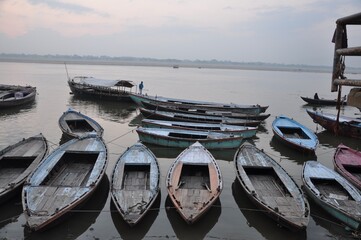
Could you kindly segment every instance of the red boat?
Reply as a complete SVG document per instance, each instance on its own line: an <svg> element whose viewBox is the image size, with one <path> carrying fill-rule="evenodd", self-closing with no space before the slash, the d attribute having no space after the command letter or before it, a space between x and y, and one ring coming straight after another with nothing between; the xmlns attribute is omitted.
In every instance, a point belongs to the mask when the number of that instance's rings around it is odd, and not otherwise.
<svg viewBox="0 0 361 240"><path fill-rule="evenodd" d="M334 162L335 170L345 177L346 179L359 189L361 189L361 152L348 147L342 144L340 144L337 148L334 157Z"/></svg>

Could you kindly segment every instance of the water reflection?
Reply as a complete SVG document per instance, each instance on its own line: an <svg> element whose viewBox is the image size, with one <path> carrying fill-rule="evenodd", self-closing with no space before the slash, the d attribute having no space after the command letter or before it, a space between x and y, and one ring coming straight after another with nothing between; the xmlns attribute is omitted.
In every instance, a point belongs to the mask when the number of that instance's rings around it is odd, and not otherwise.
<svg viewBox="0 0 361 240"><path fill-rule="evenodd" d="M66 239L76 239L88 229L91 225L95 223L97 218L102 210L103 210L108 196L109 190L109 180L107 176L104 176L100 184L94 193L86 203L79 209L74 210L71 216L58 225L55 226L43 232L30 232L28 228L24 228L24 235L26 239L46 240L50 239L54 240L57 239L61 240Z"/></svg>
<svg viewBox="0 0 361 240"><path fill-rule="evenodd" d="M311 154L303 153L285 145L278 140L277 140L275 136L274 135L271 139L270 144L271 148L275 151L279 153L280 153L281 156L287 159L291 160L295 162L299 165L303 165L304 162L310 159L317 160L317 156L315 154Z"/></svg>
<svg viewBox="0 0 361 240"><path fill-rule="evenodd" d="M277 240L282 239L307 239L306 231L297 232L297 233L291 231L283 227L279 227L275 221L268 217L258 209L256 207L247 197L244 190L239 182L236 178L232 184L232 194L236 202L238 207L241 211L247 221L247 225L251 228L255 228L265 239L273 239Z"/></svg>
<svg viewBox="0 0 361 240"><path fill-rule="evenodd" d="M356 237L351 231L347 231L345 227L346 226L341 225L340 222L325 211L316 204L309 198L308 198L310 206L311 212L311 217L315 222L315 224L320 226L325 229L326 229L330 232L328 233L324 233L317 238L319 239L328 237L331 237L328 235L332 234L334 236L338 236L334 238L337 239L359 239L359 237Z"/></svg>
<svg viewBox="0 0 361 240"><path fill-rule="evenodd" d="M360 144L359 145L359 140L349 137L341 136L337 136L334 134L326 130L325 130L318 133L317 134L318 140L319 138L320 145L328 149L331 148L337 148L338 145L342 143L350 147L355 149L359 148Z"/></svg>
<svg viewBox="0 0 361 240"><path fill-rule="evenodd" d="M221 214L221 203L219 199L215 202L211 208L196 222L190 225L185 222L179 214L175 208L168 195L165 204L166 212L167 216L176 235L178 239L187 239L185 240L194 239L204 239L209 231L211 230L218 221L219 217Z"/></svg>
<svg viewBox="0 0 361 240"><path fill-rule="evenodd" d="M76 96L72 95L68 101L70 106L75 109L82 109L91 108L97 111L99 116L104 119L114 122L124 122L124 120L128 120L128 118L132 116L132 113L136 110L136 106L134 103L124 102L119 102L107 101L99 99L86 99Z"/></svg>
<svg viewBox="0 0 361 240"><path fill-rule="evenodd" d="M121 239L143 239L145 235L146 235L153 224L159 213L161 198L161 194L159 194L150 209L143 218L138 224L132 227L129 226L123 219L117 210L112 200L111 203L110 208L111 210L111 216L114 224L117 230L121 237Z"/></svg>
<svg viewBox="0 0 361 240"><path fill-rule="evenodd" d="M12 116L13 115L17 115L17 114L21 115L22 114L27 113L35 109L36 109L37 104L35 100L34 102L19 106L18 106L7 108L0 109L0 118L7 119L7 118ZM18 117L20 116L15 116Z"/></svg>
<svg viewBox="0 0 361 240"><path fill-rule="evenodd" d="M1 228L11 223L17 222L19 217L22 213L23 212L21 198L20 194L19 193L16 197L12 198L8 201L7 202L0 205L0 228Z"/></svg>

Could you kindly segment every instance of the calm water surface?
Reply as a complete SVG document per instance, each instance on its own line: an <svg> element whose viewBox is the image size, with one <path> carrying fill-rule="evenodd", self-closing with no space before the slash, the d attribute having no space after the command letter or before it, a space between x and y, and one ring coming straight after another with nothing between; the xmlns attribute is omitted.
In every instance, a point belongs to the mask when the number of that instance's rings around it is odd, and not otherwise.
<svg viewBox="0 0 361 240"><path fill-rule="evenodd" d="M256 210L244 194L236 178L232 160L236 150L212 151L220 166L223 176L224 188L219 200L205 216L196 224L188 226L172 207L165 186L165 177L170 164L182 150L149 146L158 158L161 170L161 195L151 211L137 227L130 228L124 223L111 202L108 192L110 175L116 161L122 152L138 140L138 136L134 130L142 119L135 105L131 104L79 99L72 95L67 85L67 77L64 65L55 64L0 63L0 83L5 84L34 85L38 90L38 95L35 103L22 108L0 111L0 149L32 135L43 133L49 142L51 149L56 148L62 140L62 133L58 125L58 119L67 108L71 107L93 118L105 128L104 138L109 150L109 163L106 177L97 191L81 210L76 211L71 217L53 228L41 233L31 233L24 228L25 220L22 209L20 196L0 206L0 239L164 239L321 239L352 238L351 234L325 213L311 202L311 217L307 230L300 233L293 233L277 226L275 222ZM300 186L302 165L306 160L316 160L332 168L332 159L335 149L340 142L356 149L361 149L361 140L333 136L314 123L304 110L313 107L306 105L299 96L312 96L316 92L323 98L336 98L336 94L330 92L330 73L315 73L185 68L111 66L89 65L68 65L69 76L85 75L106 79L127 79L139 83L144 80L145 87L143 91L148 94L172 97L233 103L270 105L267 113L271 114L252 140L257 147L262 149L280 163ZM274 118L281 114L291 117L318 133L320 143L315 156L307 156L287 148L274 140L271 125ZM352 116L359 111L351 107L344 107L341 114ZM323 107L325 112L336 113L335 107ZM349 89L344 87L343 94L347 94Z"/></svg>

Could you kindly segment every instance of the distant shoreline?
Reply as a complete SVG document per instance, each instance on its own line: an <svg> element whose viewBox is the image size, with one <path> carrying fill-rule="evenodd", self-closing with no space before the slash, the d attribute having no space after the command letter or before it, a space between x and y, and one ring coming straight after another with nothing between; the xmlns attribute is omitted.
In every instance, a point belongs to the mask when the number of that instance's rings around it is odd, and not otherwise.
<svg viewBox="0 0 361 240"><path fill-rule="evenodd" d="M107 58L95 57L89 58L77 56L78 57L64 56L58 57L50 55L51 56L27 55L16 55L0 54L0 62L34 63L47 64L64 64L97 65L130 66L159 67L171 67L176 69L181 68L198 68L223 69L246 70L273 71L304 72L331 73L333 68L325 66L293 65L282 64L258 63L249 63L227 62L218 61L214 60L210 61L194 61L167 59L163 60L153 59L131 58L123 57L125 58ZM350 74L361 74L361 68L352 68L347 72Z"/></svg>

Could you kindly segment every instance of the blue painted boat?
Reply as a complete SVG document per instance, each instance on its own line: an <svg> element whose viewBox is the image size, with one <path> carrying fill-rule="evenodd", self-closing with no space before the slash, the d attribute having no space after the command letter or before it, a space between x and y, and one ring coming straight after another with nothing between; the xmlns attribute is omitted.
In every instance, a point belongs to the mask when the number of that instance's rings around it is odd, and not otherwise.
<svg viewBox="0 0 361 240"><path fill-rule="evenodd" d="M110 191L112 199L118 211L125 221L131 226L136 225L146 214L156 199L160 191L159 185L160 177L160 171L158 161L154 155L146 146L139 142L138 142L126 150L118 159L114 168L110 185Z"/></svg>
<svg viewBox="0 0 361 240"><path fill-rule="evenodd" d="M156 128L165 128L178 129L198 131L208 131L224 133L238 135L242 136L244 138L251 138L256 135L258 127L252 127L242 126L223 124L221 123L217 124L205 123L189 122L167 121L163 120L143 119L142 124L143 127Z"/></svg>
<svg viewBox="0 0 361 240"><path fill-rule="evenodd" d="M22 203L27 226L33 231L43 230L57 223L71 212L75 208L80 207L94 192L99 185L105 173L108 160L107 155L107 149L105 144L101 138L95 134L91 134L78 138L76 138L58 147L39 164L29 176L24 184L22 192Z"/></svg>
<svg viewBox="0 0 361 240"><path fill-rule="evenodd" d="M100 124L93 119L71 108L70 108L62 114L58 121L59 126L63 133L70 138L74 138L89 134L89 133L94 132L101 137L103 134L104 129L102 128Z"/></svg>
<svg viewBox="0 0 361 240"><path fill-rule="evenodd" d="M237 177L248 197L255 205L279 224L292 230L297 231L303 230L308 226L310 211L308 203L301 190L295 182L281 166L273 159L261 150L251 144L246 142L239 148L234 157L234 161Z"/></svg>
<svg viewBox="0 0 361 240"><path fill-rule="evenodd" d="M203 131L195 131L175 129L146 128L141 127L136 130L139 136L139 139L143 142L158 145L169 147L186 148L198 141L205 147L208 149L230 149L239 147L243 139L241 136L237 135L220 133Z"/></svg>
<svg viewBox="0 0 361 240"><path fill-rule="evenodd" d="M346 225L355 230L359 230L361 225L361 196L358 190L349 182L339 174L316 161L308 161L304 163L302 174L302 177L304 189L308 196L316 203L331 215L339 220Z"/></svg>
<svg viewBox="0 0 361 240"><path fill-rule="evenodd" d="M294 120L282 115L283 116L276 117L272 124L272 129L275 137L283 143L296 149L303 152L313 153L317 147L319 141L317 137L311 130Z"/></svg>

